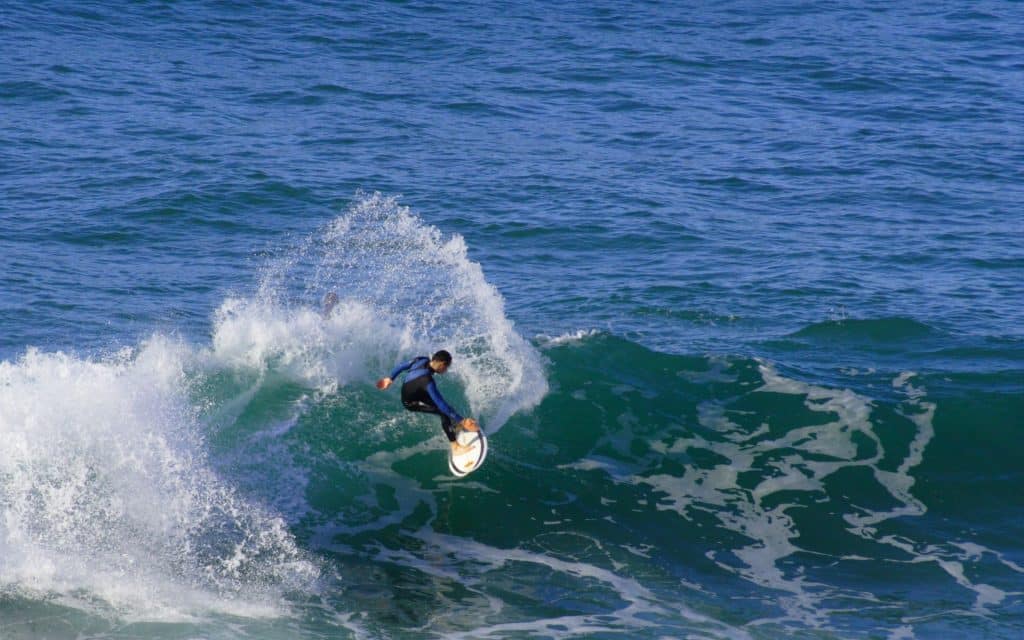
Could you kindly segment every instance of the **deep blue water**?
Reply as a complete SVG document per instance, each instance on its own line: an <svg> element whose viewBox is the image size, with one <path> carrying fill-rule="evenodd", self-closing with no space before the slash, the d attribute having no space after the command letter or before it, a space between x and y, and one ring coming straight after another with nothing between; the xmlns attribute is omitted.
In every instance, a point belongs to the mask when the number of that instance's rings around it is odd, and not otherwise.
<svg viewBox="0 0 1024 640"><path fill-rule="evenodd" d="M0 591L0 636L18 638L451 637L1018 638L1024 630L1024 259L1024 10L1017 2L947 3L323 3L281 2L0 3ZM487 427L493 450L485 467L462 482L446 478L440 430L371 386L396 360L445 346L457 356L442 391ZM319 303L331 291L342 301L326 318Z"/></svg>

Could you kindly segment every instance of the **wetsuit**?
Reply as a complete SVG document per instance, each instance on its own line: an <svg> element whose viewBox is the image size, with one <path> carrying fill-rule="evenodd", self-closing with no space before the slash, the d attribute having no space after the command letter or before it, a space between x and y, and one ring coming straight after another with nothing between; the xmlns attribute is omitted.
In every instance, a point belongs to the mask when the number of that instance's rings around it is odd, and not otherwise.
<svg viewBox="0 0 1024 640"><path fill-rule="evenodd" d="M449 441L454 442L456 438L455 425L463 420L462 416L449 406L438 390L433 379L433 371L429 366L430 358L421 356L407 362L398 364L389 376L393 381L402 373L408 370L401 392L402 401L405 408L410 411L429 413L440 416L443 429Z"/></svg>

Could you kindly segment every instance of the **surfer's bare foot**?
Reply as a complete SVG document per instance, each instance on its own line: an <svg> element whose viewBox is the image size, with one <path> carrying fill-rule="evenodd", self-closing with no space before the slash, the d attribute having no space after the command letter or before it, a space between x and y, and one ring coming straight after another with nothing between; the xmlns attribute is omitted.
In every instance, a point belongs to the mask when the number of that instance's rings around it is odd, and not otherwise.
<svg viewBox="0 0 1024 640"><path fill-rule="evenodd" d="M479 425L475 419L471 418L465 418L460 424L459 422L459 427L464 430L474 432L479 431Z"/></svg>

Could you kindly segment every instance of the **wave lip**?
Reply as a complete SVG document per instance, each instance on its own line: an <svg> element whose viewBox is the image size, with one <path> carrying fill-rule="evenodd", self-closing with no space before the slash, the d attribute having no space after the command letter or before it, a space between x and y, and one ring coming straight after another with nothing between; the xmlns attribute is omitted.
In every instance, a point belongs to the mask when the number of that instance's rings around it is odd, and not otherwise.
<svg viewBox="0 0 1024 640"><path fill-rule="evenodd" d="M853 319L829 320L809 325L787 336L793 338L804 338L816 340L828 340L883 343L905 340L913 340L922 339L938 335L938 330L926 324L913 319L898 316L878 319Z"/></svg>

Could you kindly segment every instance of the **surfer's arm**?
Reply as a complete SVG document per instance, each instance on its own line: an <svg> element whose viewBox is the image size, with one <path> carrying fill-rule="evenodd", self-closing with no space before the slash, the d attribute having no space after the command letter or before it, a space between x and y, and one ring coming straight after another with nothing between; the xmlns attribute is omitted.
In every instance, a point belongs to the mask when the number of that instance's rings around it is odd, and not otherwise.
<svg viewBox="0 0 1024 640"><path fill-rule="evenodd" d="M435 383L432 379L427 385L426 389L431 399L440 411L457 423L463 422L463 417L450 407L444 399L437 388Z"/></svg>
<svg viewBox="0 0 1024 640"><path fill-rule="evenodd" d="M384 390L389 388L395 378L410 368L415 363L416 359L415 357L414 359L404 363L399 363L388 376L377 381L376 385L378 389Z"/></svg>
<svg viewBox="0 0 1024 640"><path fill-rule="evenodd" d="M389 375L388 379L394 380L395 379L404 372L411 368L415 362L417 358L416 358L404 363L400 363L397 365L395 367Z"/></svg>

